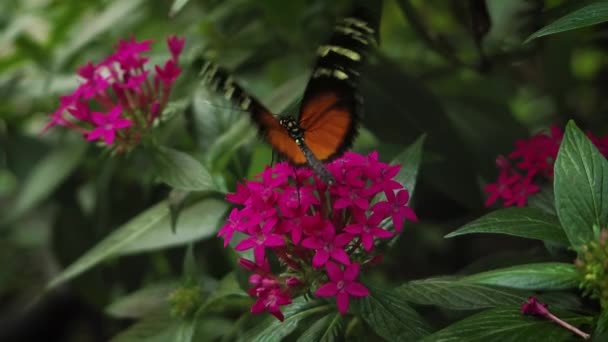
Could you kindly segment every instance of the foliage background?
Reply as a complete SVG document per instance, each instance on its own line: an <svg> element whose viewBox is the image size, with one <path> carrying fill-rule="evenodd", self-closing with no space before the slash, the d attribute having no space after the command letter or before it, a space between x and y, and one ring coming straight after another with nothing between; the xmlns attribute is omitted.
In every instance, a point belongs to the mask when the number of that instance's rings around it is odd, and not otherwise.
<svg viewBox="0 0 608 342"><path fill-rule="evenodd" d="M259 172L271 161L271 150L259 140L241 113L199 87L197 58L201 53L234 71L243 85L276 112L292 111L305 86L316 48L351 1L197 0L172 2L156 0L75 1L27 0L0 4L0 170L0 340L22 340L53 336L59 341L104 341L129 326L138 315L115 314L109 305L126 294L153 284L169 284L181 278L185 244L194 240L198 270L211 285L234 268L235 255L213 237L226 209L221 193L233 189L236 181ZM365 74L362 91L367 108L362 130L354 149L361 152L377 149L387 162L421 135L426 134L422 166L413 204L422 222L409 226L382 266L371 277L388 285L430 276L478 271L495 267L550 259L541 242L505 237L481 236L444 240L443 235L483 214L481 185L496 179L495 156L512 150L514 140L574 117L580 127L601 135L606 132L606 26L598 25L523 42L529 35L555 19L592 1L486 0L491 25L485 31L482 16L475 6L479 1L412 1L386 0L383 7L379 48ZM188 192L172 190L158 181L156 166L143 154L114 158L74 134L57 129L40 136L39 132L58 103L58 97L76 87L76 66L104 58L119 39L132 35L139 39L155 38L153 62L167 55L163 40L173 33L187 38L182 74L159 134L164 144L192 155L210 172L214 191ZM63 269L127 221L166 198L172 204L185 206L176 228L179 236L171 235L170 211L160 212L148 235L103 256L100 264L47 293L44 286ZM245 305L237 306L230 315L209 320L219 336L227 331L237 312L247 310ZM456 317L430 312L435 328L440 328Z"/></svg>

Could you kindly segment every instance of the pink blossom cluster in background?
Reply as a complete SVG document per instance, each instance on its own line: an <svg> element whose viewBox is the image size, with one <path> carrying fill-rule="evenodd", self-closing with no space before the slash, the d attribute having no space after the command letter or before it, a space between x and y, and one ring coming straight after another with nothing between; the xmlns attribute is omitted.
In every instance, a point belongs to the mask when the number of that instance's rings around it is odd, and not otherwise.
<svg viewBox="0 0 608 342"><path fill-rule="evenodd" d="M400 170L400 165L389 165L379 161L377 153L373 152L366 156L348 152L344 156L326 165L337 182L328 186L318 179L310 170L305 168L295 169L286 163L281 163L265 170L254 180L239 184L236 192L227 196L228 201L241 206L232 210L226 223L217 234L223 238L226 247L236 232L244 238L234 247L238 251L252 250L254 260L240 259L239 264L252 273L249 279L251 286L249 294L257 299L251 309L253 313L268 311L279 319L284 320L279 306L288 305L295 296L309 291L318 297L336 297L338 310L343 314L347 313L350 297L360 298L369 295L368 289L357 280L361 270L380 261L382 254L375 244L380 240L387 240L402 231L404 220L416 221L417 217L412 209L408 207L409 193L394 178ZM282 270L272 270L268 258L277 258ZM394 228L390 229L381 224L385 219L392 220Z"/></svg>
<svg viewBox="0 0 608 342"><path fill-rule="evenodd" d="M499 156L495 162L500 171L497 181L486 185L484 189L489 195L484 205L490 206L498 200L503 200L506 207L515 205L521 207L526 205L528 197L540 190L539 184L553 179L554 165L564 133L560 127L553 125L548 133L540 132L526 140L516 140L515 145L515 150L507 156ZM604 156L608 156L608 135L598 138L588 132L587 135Z"/></svg>
<svg viewBox="0 0 608 342"><path fill-rule="evenodd" d="M128 40L121 40L115 48L115 52L97 64L89 62L79 68L78 73L82 81L72 93L61 97L59 108L51 115L51 119L42 131L44 131L56 125L64 126L82 133L87 140L102 140L108 145L115 145L118 151L138 144L146 130L150 128L168 101L172 86L181 71L178 65L178 60L184 45L184 40L173 36L167 39L167 44L172 56L161 66L155 64L153 81L150 80L151 71L148 65L149 58L141 55L151 49L152 39L139 42L132 38Z"/></svg>

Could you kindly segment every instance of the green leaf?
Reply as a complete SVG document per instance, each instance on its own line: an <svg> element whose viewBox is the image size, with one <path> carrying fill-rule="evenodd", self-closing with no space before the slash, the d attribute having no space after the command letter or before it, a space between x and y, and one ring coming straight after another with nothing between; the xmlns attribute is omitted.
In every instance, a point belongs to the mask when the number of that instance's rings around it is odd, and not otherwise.
<svg viewBox="0 0 608 342"><path fill-rule="evenodd" d="M531 208L506 208L494 211L446 235L447 238L474 233L491 233L502 234L553 242L564 245L568 245L568 240L556 217L539 209Z"/></svg>
<svg viewBox="0 0 608 342"><path fill-rule="evenodd" d="M111 342L163 342L167 341L178 342L191 342L194 334L194 323L191 321L180 321L171 317L165 312L151 314L111 339Z"/></svg>
<svg viewBox="0 0 608 342"><path fill-rule="evenodd" d="M433 305L450 309L459 310L471 310L496 307L506 305L517 305L522 303L526 300L527 296L518 294L514 291L456 280L437 278L431 278L429 279L412 281L402 285L397 288L397 292L401 295L403 299L409 302L424 305Z"/></svg>
<svg viewBox="0 0 608 342"><path fill-rule="evenodd" d="M551 215L558 216L555 207L555 202L554 193L552 185L550 186L542 186L539 192L534 194L528 198L528 207L538 208Z"/></svg>
<svg viewBox="0 0 608 342"><path fill-rule="evenodd" d="M239 147L250 142L256 138L256 132L251 123L251 121L247 116L243 116L242 118L230 126L230 128L217 138L209 148L206 157L207 164L214 172L223 170L228 161L232 158Z"/></svg>
<svg viewBox="0 0 608 342"><path fill-rule="evenodd" d="M262 342L279 341L286 337L303 324L312 321L313 318L327 313L334 307L320 300L314 300L308 301L301 297L291 303L282 310L285 317L284 321L282 322L272 316L267 318L264 322L260 324L255 328L247 332L243 340L248 341Z"/></svg>
<svg viewBox="0 0 608 342"><path fill-rule="evenodd" d="M8 216L4 221L10 221L15 219L22 215L37 205L53 192L73 171L77 167L83 156L88 145L82 141L74 143L63 143L56 149L52 151L37 163L31 171L22 185L21 190L18 194L11 209Z"/></svg>
<svg viewBox="0 0 608 342"><path fill-rule="evenodd" d="M196 260L194 252L194 243L189 243L184 256L182 271L183 277L186 283L196 283L199 276L198 266Z"/></svg>
<svg viewBox="0 0 608 342"><path fill-rule="evenodd" d="M148 227L135 238L126 243L124 243L118 252L118 255L130 254L171 247L185 244L191 242L214 236L220 223L229 207L228 203L222 200L211 198L206 198L194 203L182 210L176 225L175 234L171 229L171 221L166 202L163 202L164 206L163 210L167 215L152 226ZM127 224L118 229L125 228Z"/></svg>
<svg viewBox="0 0 608 342"><path fill-rule="evenodd" d="M563 290L577 287L580 280L580 275L577 268L572 264L550 262L552 263L540 263L521 265L479 273L462 278L459 280L480 284L501 286L519 289L536 290Z"/></svg>
<svg viewBox="0 0 608 342"><path fill-rule="evenodd" d="M481 342L490 341L571 341L574 335L569 331L549 320L536 317L522 315L519 306L515 307L504 307L487 310L471 316L453 324L427 337L421 341L440 341L444 342L453 341ZM574 325L587 324L591 322L591 318L565 313L558 313L559 317Z"/></svg>
<svg viewBox="0 0 608 342"><path fill-rule="evenodd" d="M409 146L405 150L395 157L391 163L391 165L400 164L401 168L398 174L396 175L395 180L402 184L408 191L411 199L414 192L418 173L422 157L423 146L426 136L424 133L415 142Z"/></svg>
<svg viewBox="0 0 608 342"><path fill-rule="evenodd" d="M342 316L338 313L329 313L318 320L303 333L297 340L298 342L319 341L341 341L340 337L343 335L344 323Z"/></svg>
<svg viewBox="0 0 608 342"><path fill-rule="evenodd" d="M605 227L608 222L608 162L572 120L567 124L565 136L562 141L554 169L554 185L556 209L562 226L571 244L575 249L580 250L582 245L594 239L593 226L600 227Z"/></svg>
<svg viewBox="0 0 608 342"><path fill-rule="evenodd" d="M608 309L604 308L598 317L597 320L595 331L594 335L601 336L607 336L608 338Z"/></svg>
<svg viewBox="0 0 608 342"><path fill-rule="evenodd" d="M548 35L598 24L603 22L608 21L608 2L604 1L597 1L568 14L535 32L526 39L525 43L537 38Z"/></svg>
<svg viewBox="0 0 608 342"><path fill-rule="evenodd" d="M186 153L162 146L154 151L153 160L158 173L159 178L168 185L178 190L193 191L199 191L214 190L215 188L212 177L207 169L199 162Z"/></svg>
<svg viewBox="0 0 608 342"><path fill-rule="evenodd" d="M120 255L146 251L154 249L182 244L213 235L219 221L228 207L225 202L212 198L203 200L184 210L178 224L176 234L171 233L170 211L166 202L161 202L141 213L117 229L56 276L46 287L50 289L75 277L106 259Z"/></svg>
<svg viewBox="0 0 608 342"><path fill-rule="evenodd" d="M231 272L224 277L219 283L215 290L211 293L200 310L200 313L202 313L213 308L218 305L220 305L228 298L240 298L245 299L251 301L250 296L240 287L234 272Z"/></svg>
<svg viewBox="0 0 608 342"><path fill-rule="evenodd" d="M141 288L125 296L121 297L110 304L105 310L107 314L115 318L129 318L134 319L141 318L154 312L159 312L162 310L169 310L167 299L171 291L176 288L178 282L172 281L155 284Z"/></svg>
<svg viewBox="0 0 608 342"><path fill-rule="evenodd" d="M398 292L368 285L371 295L350 303L356 307L363 320L380 336L390 341L408 341L417 340L429 333L429 328L416 311L411 308L405 299Z"/></svg>
<svg viewBox="0 0 608 342"><path fill-rule="evenodd" d="M189 1L190 0L174 0L174 1L170 9L169 16L172 17L182 10Z"/></svg>

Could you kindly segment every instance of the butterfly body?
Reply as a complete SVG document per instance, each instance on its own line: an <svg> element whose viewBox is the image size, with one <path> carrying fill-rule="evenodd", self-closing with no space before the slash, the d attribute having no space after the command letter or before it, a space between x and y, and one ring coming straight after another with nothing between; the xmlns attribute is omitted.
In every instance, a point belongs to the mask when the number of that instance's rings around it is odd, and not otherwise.
<svg viewBox="0 0 608 342"><path fill-rule="evenodd" d="M373 40L374 29L360 14L339 21L329 42L320 46L317 50L317 61L313 69L310 80L305 90L299 114L296 118L289 116L277 118L255 98L243 90L224 69L210 62L206 62L201 72L202 82L215 91L222 93L227 100L231 100L241 109L249 112L253 122L257 125L260 133L277 152L291 163L298 166L307 164L327 183L333 182L333 177L323 164L339 156L351 146L356 136L361 114L361 98L357 92L360 67Z"/></svg>

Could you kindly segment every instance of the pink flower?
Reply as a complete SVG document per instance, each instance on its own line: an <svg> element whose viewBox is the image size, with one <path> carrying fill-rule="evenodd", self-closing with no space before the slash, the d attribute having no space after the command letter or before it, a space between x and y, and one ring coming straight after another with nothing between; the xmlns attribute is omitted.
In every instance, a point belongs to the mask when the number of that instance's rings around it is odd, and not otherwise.
<svg viewBox="0 0 608 342"><path fill-rule="evenodd" d="M167 45L172 55L173 59L177 62L178 59L184 46L185 40L185 38L181 38L181 39L176 36L170 36L167 40Z"/></svg>
<svg viewBox="0 0 608 342"><path fill-rule="evenodd" d="M339 266L329 261L326 266L328 276L330 281L322 286L315 292L315 296L322 297L336 297L338 311L343 315L347 312L349 304L349 296L357 298L364 297L369 295L369 290L361 284L355 281L355 280L359 273L359 264L354 263L349 266L346 266L343 272Z"/></svg>
<svg viewBox="0 0 608 342"><path fill-rule="evenodd" d="M161 81L165 87L170 87L174 83L175 79L179 76L181 72L181 68L176 64L175 60L170 60L166 61L164 67L161 67L157 65L155 67L156 75L156 79Z"/></svg>
<svg viewBox="0 0 608 342"><path fill-rule="evenodd" d="M390 191L385 193L387 200L379 202L374 205L374 212L383 212L388 213L392 217L393 223L397 232L401 232L404 220L407 219L413 222L417 222L417 217L414 212L407 204L409 200L409 192L404 189L398 192L396 196L393 191Z"/></svg>
<svg viewBox="0 0 608 342"><path fill-rule="evenodd" d="M176 62L184 43L183 39L172 37L171 46L172 57L164 68L157 67L161 72L154 77L162 78L164 86L160 89L154 87L149 78L152 69L147 66L149 59L141 54L150 51L152 40L138 42L132 37L128 40L121 40L117 45L114 52L99 63L88 62L77 69L77 73L82 82L72 93L61 97L59 107L52 114L49 123L43 128L43 132L52 127L58 125L77 131L90 140L102 139L117 151L127 150L135 146L141 139L142 134L151 129L158 115L167 104L172 85L180 70Z"/></svg>
<svg viewBox="0 0 608 342"><path fill-rule="evenodd" d="M282 322L284 320L284 316L280 310L280 306L286 305L291 303L291 297L287 293L283 291L279 288L267 289L269 290L260 291L258 298L251 308L251 313L258 314L266 310Z"/></svg>
<svg viewBox="0 0 608 342"><path fill-rule="evenodd" d="M509 199L505 200L505 206L510 206L514 204L520 207L525 206L527 199L530 195L535 193L539 191L540 187L532 183L532 177L527 176L521 181L517 183L512 187L512 191L511 195Z"/></svg>
<svg viewBox="0 0 608 342"><path fill-rule="evenodd" d="M345 246L352 240L353 236L348 234L340 234L336 236L336 231L332 224L328 222L320 236L312 236L305 239L301 242L303 247L315 250L315 254L312 260L312 266L317 268L321 267L327 263L330 257L335 260L343 264L348 265L351 263L348 255L344 249Z"/></svg>
<svg viewBox="0 0 608 342"><path fill-rule="evenodd" d="M115 137L115 131L129 127L132 125L132 121L120 117L122 109L121 106L116 106L109 113L93 112L91 116L93 121L97 126L87 136L87 140L92 141L101 138L109 145L113 144Z"/></svg>
<svg viewBox="0 0 608 342"><path fill-rule="evenodd" d="M356 211L354 217L354 223L345 227L345 231L351 234L360 236L363 245L366 251L370 251L374 244L374 238L380 238L385 239L393 236L392 232L382 229L379 225L383 218L382 214L374 211L368 218L365 213L360 211Z"/></svg>
<svg viewBox="0 0 608 342"><path fill-rule="evenodd" d="M523 303L521 307L521 315L532 315L542 317L550 320L569 330L575 334L585 339L589 339L590 335L581 331L577 328L554 315L548 310L547 305L539 301L534 297L529 297L527 302Z"/></svg>
<svg viewBox="0 0 608 342"><path fill-rule="evenodd" d="M520 178L520 174L509 175L510 171L507 169L503 169L500 174L498 179L496 183L492 183L485 186L484 189L485 192L489 193L489 195L485 202L485 206L487 207L491 205L500 198L504 200L510 200L512 197L512 185L517 182Z"/></svg>
<svg viewBox="0 0 608 342"><path fill-rule="evenodd" d="M254 261L238 260L241 266L252 273L249 294L258 299L252 312L268 311L281 319L279 307L295 296L316 291L316 287L328 277L338 280L337 271L330 275L330 270L340 269L335 263L346 266L344 279L353 284L340 292L338 304L341 312L345 312L349 296L363 295L368 290L357 291L358 285L354 280L362 264L372 266L381 260L382 248L374 248L375 241L392 237L394 233L400 231L404 219L417 220L414 211L408 207L409 193L394 178L400 169L398 165L390 165L380 162L376 152L365 156L350 152L326 165L337 182L330 185L325 184L307 168L295 169L284 162L267 168L252 180L237 184L236 192L226 195L227 200L239 206L230 213L226 224L218 232L226 247L237 231L245 236L234 249L238 251L253 249ZM269 267L262 266L272 253L279 264L271 272ZM395 228L381 228L380 223L390 217L394 218ZM383 190L387 197L370 209L370 205ZM353 269L348 265L357 264Z"/></svg>
<svg viewBox="0 0 608 342"><path fill-rule="evenodd" d="M263 227L256 225L251 226L248 230L250 237L243 240L235 247L235 250L242 251L253 248L256 262L259 262L265 259L265 253L266 247L276 247L283 246L285 243L284 239L278 234L270 233L276 222L276 220L272 219L264 221Z"/></svg>

